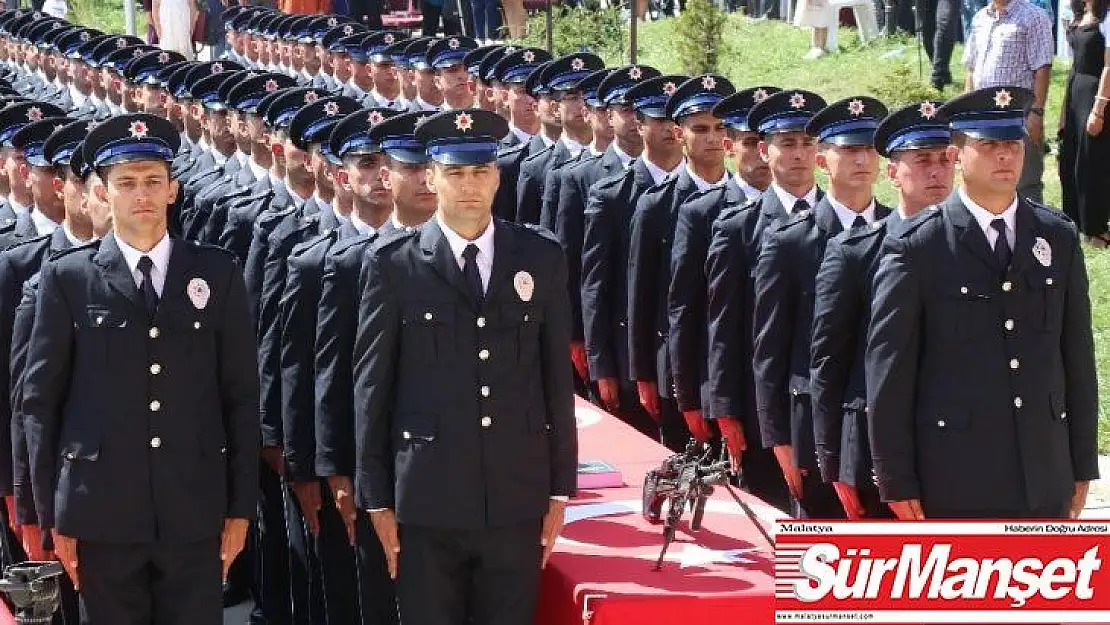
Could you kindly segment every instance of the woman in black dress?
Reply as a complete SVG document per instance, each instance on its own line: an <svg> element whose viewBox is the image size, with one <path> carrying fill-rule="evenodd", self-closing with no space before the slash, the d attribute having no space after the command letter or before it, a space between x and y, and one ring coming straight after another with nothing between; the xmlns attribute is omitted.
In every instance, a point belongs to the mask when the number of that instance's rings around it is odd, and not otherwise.
<svg viewBox="0 0 1110 625"><path fill-rule="evenodd" d="M1107 222L1110 218L1110 177L1105 166L1110 160L1110 132L1104 129L1104 117L1110 98L1110 77L1107 68L1107 42L1110 37L1110 22L1107 18L1107 10L1110 0L1085 0L1082 10L1076 12L1076 19L1069 31L1068 38L1074 57L1064 104L1059 169L1063 190L1064 210L1078 224L1086 242L1097 247L1107 247L1110 243L1110 234Z"/></svg>

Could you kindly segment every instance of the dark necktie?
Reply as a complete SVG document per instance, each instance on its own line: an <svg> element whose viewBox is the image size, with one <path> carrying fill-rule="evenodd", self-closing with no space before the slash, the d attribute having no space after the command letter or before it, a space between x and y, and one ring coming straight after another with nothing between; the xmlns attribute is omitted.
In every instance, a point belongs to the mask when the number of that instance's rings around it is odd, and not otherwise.
<svg viewBox="0 0 1110 625"><path fill-rule="evenodd" d="M866 218L861 215L857 215L853 221L851 228L854 230L859 228L866 227L868 224Z"/></svg>
<svg viewBox="0 0 1110 625"><path fill-rule="evenodd" d="M998 233L994 247L994 254L1003 272L1008 271L1012 257L1012 251L1010 247L1006 233L1006 223L1002 218L998 218L991 221L991 227Z"/></svg>
<svg viewBox="0 0 1110 625"><path fill-rule="evenodd" d="M157 309L159 298L152 279L153 260L149 257L144 255L139 260L137 266L143 277L140 287L148 312L152 317Z"/></svg>
<svg viewBox="0 0 1110 625"><path fill-rule="evenodd" d="M810 208L808 202L803 199L798 199L795 203L793 209L792 214L797 214Z"/></svg>
<svg viewBox="0 0 1110 625"><path fill-rule="evenodd" d="M484 299L484 290L480 274L476 260L479 250L475 244L468 244L463 253L464 262L463 271L464 277L471 295L473 301L477 307L481 307Z"/></svg>

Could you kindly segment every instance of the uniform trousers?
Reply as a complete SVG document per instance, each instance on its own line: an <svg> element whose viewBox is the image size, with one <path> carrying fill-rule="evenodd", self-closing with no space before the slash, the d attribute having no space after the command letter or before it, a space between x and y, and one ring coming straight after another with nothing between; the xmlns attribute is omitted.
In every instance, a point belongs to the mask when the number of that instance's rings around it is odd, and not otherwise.
<svg viewBox="0 0 1110 625"><path fill-rule="evenodd" d="M260 461L258 517L253 526L255 552L254 579L251 592L255 605L250 618L251 625L290 625L289 551L285 527L283 489L280 476L273 472L265 462Z"/></svg>
<svg viewBox="0 0 1110 625"><path fill-rule="evenodd" d="M400 551L397 586L402 622L424 625L533 625L541 570L542 549L540 542L542 521L537 519L504 527L472 530L440 528L403 524L400 529Z"/></svg>
<svg viewBox="0 0 1110 625"><path fill-rule="evenodd" d="M360 625L394 625L399 622L396 585L389 576L384 551L366 513L360 511L356 523L356 561L359 595Z"/></svg>
<svg viewBox="0 0 1110 625"><path fill-rule="evenodd" d="M298 502L290 486L286 482L283 486L283 500L288 549L289 584L292 610L292 622L296 625L314 625L324 623L324 597L320 564L316 556L314 540L306 523Z"/></svg>
<svg viewBox="0 0 1110 625"><path fill-rule="evenodd" d="M182 543L158 542L133 544L78 541L78 550L82 620L83 625L220 625L222 621L220 537L213 537L202 541Z"/></svg>
<svg viewBox="0 0 1110 625"><path fill-rule="evenodd" d="M335 507L333 497L325 479L322 485L322 505L319 516L320 533L315 539L316 552L321 572L321 581L327 621L328 625L354 624L358 623L358 580L355 561L355 551L349 542L342 518Z"/></svg>

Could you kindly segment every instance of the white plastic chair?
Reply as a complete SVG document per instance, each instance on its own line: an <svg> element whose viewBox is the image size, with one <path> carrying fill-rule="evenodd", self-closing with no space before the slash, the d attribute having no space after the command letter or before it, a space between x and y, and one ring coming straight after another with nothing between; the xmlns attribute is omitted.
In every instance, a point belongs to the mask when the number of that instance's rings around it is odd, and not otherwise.
<svg viewBox="0 0 1110 625"><path fill-rule="evenodd" d="M852 8L856 23L859 30L861 42L866 42L878 36L878 25L873 0L829 0L830 9L834 12L833 24L839 23L839 13L842 8ZM837 28L829 28L826 43L826 51L837 52Z"/></svg>

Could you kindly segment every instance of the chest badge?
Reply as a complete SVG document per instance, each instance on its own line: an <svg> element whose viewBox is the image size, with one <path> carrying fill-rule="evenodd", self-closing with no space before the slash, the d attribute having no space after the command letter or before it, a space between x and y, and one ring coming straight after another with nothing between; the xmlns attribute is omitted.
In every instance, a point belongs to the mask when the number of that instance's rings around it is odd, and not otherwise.
<svg viewBox="0 0 1110 625"><path fill-rule="evenodd" d="M1050 244L1043 237L1037 237L1032 249L1033 255L1040 264L1045 267L1049 267L1052 262L1052 252Z"/></svg>
<svg viewBox="0 0 1110 625"><path fill-rule="evenodd" d="M534 281L532 275L525 271L519 271L514 276L513 282L515 290L522 301L529 302L532 298L534 291Z"/></svg>
<svg viewBox="0 0 1110 625"><path fill-rule="evenodd" d="M205 308L210 297L210 289L208 284L203 278L192 278L187 285L187 294L194 307L200 310Z"/></svg>

